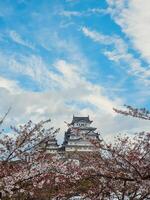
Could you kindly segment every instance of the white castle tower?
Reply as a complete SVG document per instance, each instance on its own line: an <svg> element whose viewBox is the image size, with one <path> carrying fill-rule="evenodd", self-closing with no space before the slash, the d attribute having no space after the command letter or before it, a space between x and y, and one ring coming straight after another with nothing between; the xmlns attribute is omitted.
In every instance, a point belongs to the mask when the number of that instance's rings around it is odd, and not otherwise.
<svg viewBox="0 0 150 200"><path fill-rule="evenodd" d="M64 141L62 147L66 152L75 151L80 151L85 152L94 151L94 146L91 141L95 140L99 140L99 136L97 132L95 132L96 128L90 126L93 121L92 122L89 118L89 116L87 117L77 117L73 116L72 122L69 124L68 125L68 129L65 133Z"/></svg>

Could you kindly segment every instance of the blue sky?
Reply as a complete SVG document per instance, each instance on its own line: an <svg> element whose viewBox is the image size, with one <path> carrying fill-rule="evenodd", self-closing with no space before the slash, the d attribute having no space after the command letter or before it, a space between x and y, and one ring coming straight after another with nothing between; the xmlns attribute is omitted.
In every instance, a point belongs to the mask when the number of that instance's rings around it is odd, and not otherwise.
<svg viewBox="0 0 150 200"><path fill-rule="evenodd" d="M85 116L89 114L94 121L97 127L109 137L114 133L119 131L136 130L132 119L127 120L123 117L117 116L113 113L112 108L121 106L127 104L139 107L145 107L149 108L150 66L150 57L149 24L150 16L149 12L150 6L150 1L134 0L47 0L0 0L0 99L2 107L0 108L2 115L8 107L13 106L7 123L23 123L31 119L35 121L49 117L54 121L54 125L62 128L62 133L65 128L63 121L66 120L70 121L73 114ZM149 126L141 121L136 127L138 129Z"/></svg>

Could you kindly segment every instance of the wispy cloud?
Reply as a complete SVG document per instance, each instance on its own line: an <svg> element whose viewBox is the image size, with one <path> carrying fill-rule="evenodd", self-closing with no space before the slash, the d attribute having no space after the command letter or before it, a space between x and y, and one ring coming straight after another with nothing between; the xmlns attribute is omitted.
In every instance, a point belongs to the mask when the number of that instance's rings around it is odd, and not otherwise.
<svg viewBox="0 0 150 200"><path fill-rule="evenodd" d="M12 94L16 94L21 92L22 91L20 87L18 85L17 81L10 80L0 76L0 90L4 90L3 89L11 93Z"/></svg>
<svg viewBox="0 0 150 200"><path fill-rule="evenodd" d="M61 87L61 91L63 88L71 94L71 99L68 95L68 99L72 100L75 99L78 101L84 102L86 103L87 102L94 106L100 110L104 110L110 113L112 113L112 109L115 104L119 103L119 99L117 100L116 98L116 102L109 99L109 97L108 97L103 94L103 90L101 86L93 84L93 83L88 82L84 76L83 78L81 74L78 70L78 67L74 65L67 63L66 61L60 60L55 65L56 67L62 75L63 76L55 75L55 81L57 81Z"/></svg>
<svg viewBox="0 0 150 200"><path fill-rule="evenodd" d="M150 79L149 81L150 75L150 68L145 68L142 64L141 60L134 57L134 55L130 53L129 52L128 46L123 39L118 36L114 35L114 36L103 35L103 34L99 32L93 31L85 27L83 27L82 30L85 35L90 38L95 42L106 45L106 47L110 47L110 46L114 47L110 51L109 48L103 51L104 55L108 57L109 59L113 61L121 64L120 66L125 66L124 68L130 76L134 76L138 77L139 80L146 85L149 85L150 83ZM121 63L126 63L124 64Z"/></svg>
<svg viewBox="0 0 150 200"><path fill-rule="evenodd" d="M0 7L0 11L4 11L0 14L2 20L0 24L1 33L0 38L1 45L0 46L0 112L4 113L11 104L12 110L8 119L10 123L18 124L23 123L29 119L36 121L51 117L57 127L62 127L61 139L65 128L63 121L65 120L69 122L73 114L84 116L89 115L94 121L96 127L110 137L118 131L124 130L133 130L134 125L133 121L127 120L118 116L113 113L112 108L124 104L126 100L132 102L125 95L127 92L132 94L132 88L123 80L129 77L128 73L133 80L132 83L138 80L137 87L143 83L150 83L149 79L150 73L149 66L145 67L139 54L143 57L149 55L149 49L148 36L145 34L147 23L142 27L142 17L147 17L148 10L146 16L139 13L136 19L136 8L140 13L143 6L136 5L135 10L135 1L131 0L129 6L122 0L107 0L108 4L107 9L105 2L98 3L97 0L92 0L89 4L76 0L68 0L64 1L59 1L58 5L56 1L46 1L37 3L28 1L13 1L9 6L3 1ZM119 25L127 37L122 34L116 23ZM138 128L143 127L143 123L136 123ZM142 50L145 41L147 50ZM145 97L146 91L145 94L141 94L141 98ZM80 32L78 28L84 26ZM142 39L142 32L143 34L146 39ZM143 41L141 47L137 46ZM112 18L105 16L110 14ZM130 44L126 37L130 38ZM138 48L138 54L134 53ZM90 38L93 42L87 39L86 37ZM121 77L117 75L121 73ZM138 23L139 19L140 25Z"/></svg>
<svg viewBox="0 0 150 200"><path fill-rule="evenodd" d="M129 129L133 131L141 130L143 128L149 129L149 123L138 122L135 120L123 118L117 115L113 115L112 110L112 106L118 106L123 103L119 100L111 101L108 97L104 95L101 87L90 83L83 78L78 75L75 71L75 67L63 60L59 60L53 65L59 70L62 75L55 75L54 79L58 84L62 84L62 86L56 90L52 90L45 92L35 92L27 91L20 89L21 93L11 92L13 87L13 91L19 88L19 87L15 81L11 81L3 78L3 87L7 88L5 93L0 87L0 105L1 103L0 112L4 114L11 104L12 109L7 118L5 123L11 124L18 124L23 123L30 119L36 122L42 119L51 118L52 120L52 124L56 127L60 127L62 132L57 136L60 142L62 141L64 132L66 128L63 122L65 120L70 122L73 113L76 115L85 116L89 115L94 120L94 124L98 129L98 131L101 131L104 137L110 140L114 134L115 134L119 131L127 132ZM89 103L89 105L84 107L79 107L82 101L82 105ZM95 106L97 108L93 109L90 105L90 104ZM137 124L136 130L134 130L134 124ZM67 70L70 69L70 72Z"/></svg>
<svg viewBox="0 0 150 200"><path fill-rule="evenodd" d="M68 17L82 17L80 16L84 17L87 17L93 15L93 14L98 15L104 15L109 13L109 10L105 9L97 8L90 8L92 9L88 9L83 11L67 10L63 10L59 12L60 17L61 16Z"/></svg>
<svg viewBox="0 0 150 200"><path fill-rule="evenodd" d="M34 45L32 44L28 41L23 39L20 34L15 31L11 30L13 31L10 31L10 38L15 42L19 44L29 48L34 49Z"/></svg>
<svg viewBox="0 0 150 200"><path fill-rule="evenodd" d="M139 0L137 4L137 0L123 0L119 1L111 0L107 0L107 2L111 11L110 13L115 22L122 28L122 30L131 41L132 44L135 49L141 54L142 58L143 58L150 63L150 47L149 36L150 28L149 24L150 20L150 11L149 13L150 7L150 1L148 0L144 0L146 1Z"/></svg>
<svg viewBox="0 0 150 200"><path fill-rule="evenodd" d="M49 90L42 93L38 92L38 93L33 92L19 89L18 84L14 81L10 81L6 79L0 79L3 85L0 89L2 95L0 101L3 109L6 109L8 103L8 99L11 99L12 113L10 116L9 121L11 120L11 123L21 123L28 119L37 120L51 116L54 120L56 119L55 125L60 126L64 131L64 124L62 123L62 119L70 120L72 113L79 115L90 115L97 123L98 127L100 117L103 113L104 116L108 114L113 117L109 119L112 120L114 115L112 108L121 104L121 99L115 98L117 99L112 100L106 95L102 87L93 83L89 82L82 74L78 69L77 65L70 63L64 60L57 60L53 65L57 72L49 71L47 75L47 80L50 85L54 85L57 87L49 87ZM43 70L40 76L41 78L45 77L45 73ZM2 93L2 88L6 88L8 93ZM12 93L12 90L20 90L20 93ZM12 121L13 114L15 116ZM46 83L46 88L48 88ZM79 106L82 104L82 107ZM97 114L94 112L97 111ZM59 137L62 138L62 135Z"/></svg>
<svg viewBox="0 0 150 200"><path fill-rule="evenodd" d="M49 71L46 64L41 57L33 54L29 55L31 56L26 56L21 54L15 55L16 54L8 55L0 52L0 56L1 60L0 59L1 70L13 75L20 77L25 75L38 84L40 88L48 88L52 85L49 85Z"/></svg>
<svg viewBox="0 0 150 200"><path fill-rule="evenodd" d="M70 101L82 102L84 104L88 103L99 109L104 111L112 113L112 107L116 105L120 102L119 98L113 101L109 99L106 95L102 87L87 80L88 73L88 69L86 64L87 60L82 59L82 55L78 51L77 55L74 55L74 58L72 57L73 62L72 63L65 60L57 60L49 70L47 65L40 56L30 55L31 56L16 55L18 56L1 55L1 62L3 61L2 65L5 70L6 65L8 70L13 74L21 76L21 75L25 75L29 77L36 82L39 86L43 88L43 91L54 91L59 94L61 93L62 97L65 95L65 99L64 103ZM78 67L80 63L80 68ZM72 51L75 52L75 50Z"/></svg>

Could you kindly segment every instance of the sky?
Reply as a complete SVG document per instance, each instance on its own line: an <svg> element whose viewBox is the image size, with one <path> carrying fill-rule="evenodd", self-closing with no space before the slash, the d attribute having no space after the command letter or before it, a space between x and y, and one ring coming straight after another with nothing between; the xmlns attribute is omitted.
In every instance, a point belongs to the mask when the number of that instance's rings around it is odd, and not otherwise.
<svg viewBox="0 0 150 200"><path fill-rule="evenodd" d="M16 125L23 124L30 120L34 122L50 118L54 126L61 129L57 137L61 144L66 126L64 121L71 122L73 115L78 116L90 116L98 130L105 139L111 139L118 134L127 133L132 133L138 131L150 129L150 123L135 119L125 117L114 113L113 107L120 108L125 104L137 107L145 107L150 109L149 103L150 97L150 39L149 35L150 31L150 0L41 0L0 0L0 105L0 114L2 117L9 107L12 107L4 125Z"/></svg>

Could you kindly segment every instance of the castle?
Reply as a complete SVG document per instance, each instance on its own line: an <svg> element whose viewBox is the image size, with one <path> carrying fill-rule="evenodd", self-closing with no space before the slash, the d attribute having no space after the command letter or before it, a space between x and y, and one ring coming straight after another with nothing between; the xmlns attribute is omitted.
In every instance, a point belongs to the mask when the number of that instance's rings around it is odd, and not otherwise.
<svg viewBox="0 0 150 200"><path fill-rule="evenodd" d="M51 137L46 145L46 149L47 153L67 152L79 151L80 152L89 152L94 151L94 145L90 142L96 140L98 141L99 139L99 135L96 131L95 133L96 128L91 126L92 122L94 122L89 119L89 115L88 117L79 117L73 116L72 122L68 124L68 128L64 136L64 141L61 147L57 144L57 140L56 140L55 136L51 136Z"/></svg>

